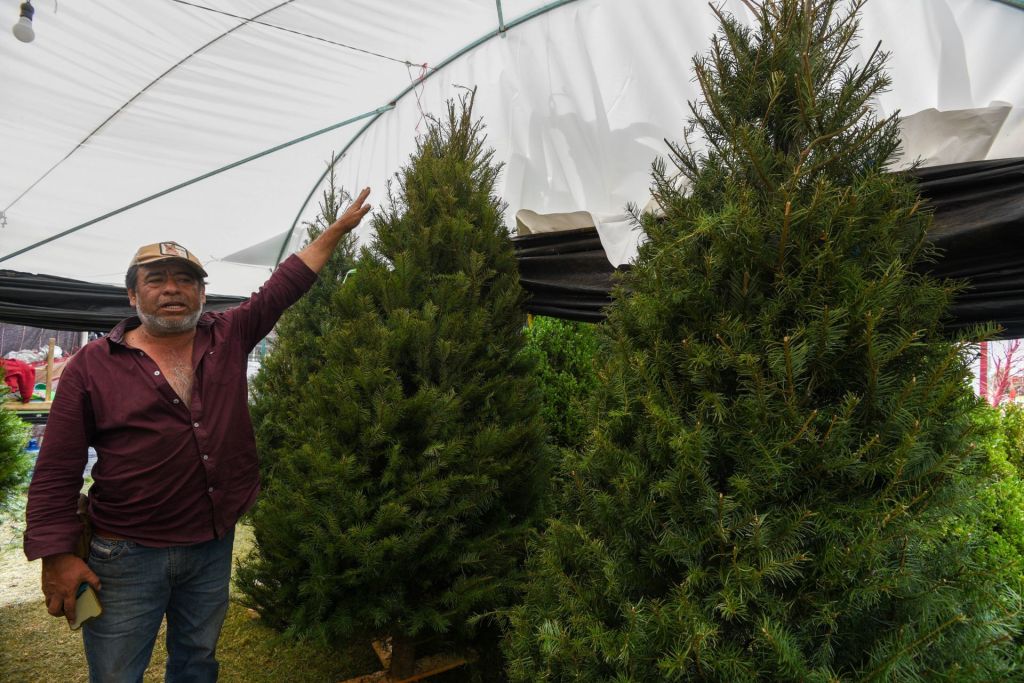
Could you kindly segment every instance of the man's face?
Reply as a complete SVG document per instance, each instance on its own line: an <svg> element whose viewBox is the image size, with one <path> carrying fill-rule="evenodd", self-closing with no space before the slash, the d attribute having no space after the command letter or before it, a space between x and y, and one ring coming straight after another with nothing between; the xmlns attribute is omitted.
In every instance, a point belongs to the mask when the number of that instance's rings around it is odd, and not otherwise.
<svg viewBox="0 0 1024 683"><path fill-rule="evenodd" d="M135 308L145 330L155 336L181 333L195 328L205 303L205 285L193 269L179 262L171 262L139 266L135 290L128 289L130 303Z"/></svg>

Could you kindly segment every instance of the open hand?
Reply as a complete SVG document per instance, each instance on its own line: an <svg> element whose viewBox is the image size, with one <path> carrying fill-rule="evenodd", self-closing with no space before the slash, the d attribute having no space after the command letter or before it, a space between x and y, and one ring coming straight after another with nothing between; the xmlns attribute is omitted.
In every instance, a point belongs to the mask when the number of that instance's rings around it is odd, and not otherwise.
<svg viewBox="0 0 1024 683"><path fill-rule="evenodd" d="M342 234L348 233L358 225L366 214L372 209L371 204L364 203L370 192L369 187L363 189L353 202L349 205L338 219L330 226L329 230L338 231Z"/></svg>
<svg viewBox="0 0 1024 683"><path fill-rule="evenodd" d="M370 188L364 188L355 200L349 205L338 219L334 222L321 234L303 249L297 253L298 258L304 262L315 274L320 272L344 236L358 225L371 208L365 201L370 192Z"/></svg>

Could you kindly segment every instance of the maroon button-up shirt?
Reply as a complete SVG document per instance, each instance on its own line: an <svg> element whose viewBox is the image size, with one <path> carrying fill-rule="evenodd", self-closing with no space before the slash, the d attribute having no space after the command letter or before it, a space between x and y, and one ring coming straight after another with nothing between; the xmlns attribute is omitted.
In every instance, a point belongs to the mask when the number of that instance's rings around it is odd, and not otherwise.
<svg viewBox="0 0 1024 683"><path fill-rule="evenodd" d="M69 360L60 380L29 490L24 550L29 560L74 551L80 530L75 512L89 445L95 448L99 457L91 472L94 482L90 490L90 514L94 524L107 532L154 548L196 543L223 536L253 503L259 490L258 465L254 435L248 411L246 374L248 353L270 331L282 313L311 287L317 276L295 255L282 263L265 285L246 302L224 313L204 313L198 322L193 351L194 375L190 408L181 401L148 355L124 345L124 332L140 324L136 317L121 322L109 335L85 346Z"/></svg>

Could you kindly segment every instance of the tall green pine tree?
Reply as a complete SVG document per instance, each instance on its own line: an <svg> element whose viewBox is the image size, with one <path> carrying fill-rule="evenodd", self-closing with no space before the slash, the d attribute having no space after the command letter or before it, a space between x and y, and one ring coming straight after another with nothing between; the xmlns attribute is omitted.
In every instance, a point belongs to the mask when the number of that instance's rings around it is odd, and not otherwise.
<svg viewBox="0 0 1024 683"><path fill-rule="evenodd" d="M900 142L897 119L875 117L871 100L890 84L877 48L862 65L851 65L861 0L766 0L754 3L758 25L749 29L725 14L709 52L693 61L703 98L694 106L686 145L673 146L672 162L691 187L685 194L663 164L655 164L654 191L665 215L642 217L649 239L619 291L607 324L608 360L595 406L595 429L583 453L566 461L564 506L531 553L532 578L525 604L514 612L509 652L513 677L523 681L1007 681L1005 648L1011 616L998 609L997 588L972 560L972 535L964 528L978 484L967 345L943 339L941 325L957 286L919 274L914 267L935 257L923 238L931 219L909 179L884 172ZM699 153L688 142L693 129L702 134L707 150Z"/></svg>
<svg viewBox="0 0 1024 683"><path fill-rule="evenodd" d="M263 456L268 458L264 491L254 515L256 552L240 572L240 584L250 603L273 624L333 642L390 635L401 643L434 639L459 642L471 636L471 620L505 606L517 589L526 535L537 523L549 473L539 395L530 362L521 354L525 319L515 259L503 220L504 205L493 193L499 171L472 115L472 98L449 104L447 117L432 121L384 208L374 219L373 245L361 252L356 271L345 283L331 282L329 299L308 309L315 319L283 325L266 373L280 367L302 368L286 402L259 391L256 410L271 427L261 428ZM308 355L302 359L274 358L288 349ZM268 376L264 389L279 386Z"/></svg>

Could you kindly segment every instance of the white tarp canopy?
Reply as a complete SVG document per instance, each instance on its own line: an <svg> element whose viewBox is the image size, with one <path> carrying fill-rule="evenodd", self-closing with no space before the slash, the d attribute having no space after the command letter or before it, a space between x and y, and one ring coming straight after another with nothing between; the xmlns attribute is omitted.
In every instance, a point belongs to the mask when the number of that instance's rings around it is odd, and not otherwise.
<svg viewBox="0 0 1024 683"><path fill-rule="evenodd" d="M35 42L19 43L6 27L17 19L18 0L0 0L0 225L0 268L117 283L137 245L174 238L206 261L211 292L246 295L265 279L288 233L292 251L302 237L301 221L313 218L326 161L339 152L338 180L347 190L372 185L374 203L385 201L385 181L408 159L426 113L437 112L464 88L477 87L477 111L505 168L499 189L509 206L508 224L521 207L544 213L586 210L600 216L619 214L628 201L643 205L648 196L651 161L682 135L688 101L698 96L689 60L707 47L717 23L705 0L465 0L384 2L361 0L36 0ZM892 54L893 89L878 102L883 113L900 109L907 118L910 153L936 163L1024 155L1024 70L1017 68L1024 10L996 0L870 0L863 17L862 59L879 39ZM349 120L341 126L97 221L111 212L280 145ZM723 8L749 21L751 13L741 0L724 0ZM88 223L85 227L20 254L27 247Z"/></svg>

